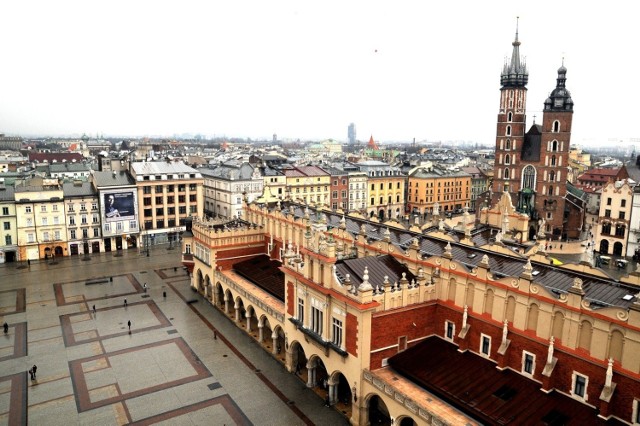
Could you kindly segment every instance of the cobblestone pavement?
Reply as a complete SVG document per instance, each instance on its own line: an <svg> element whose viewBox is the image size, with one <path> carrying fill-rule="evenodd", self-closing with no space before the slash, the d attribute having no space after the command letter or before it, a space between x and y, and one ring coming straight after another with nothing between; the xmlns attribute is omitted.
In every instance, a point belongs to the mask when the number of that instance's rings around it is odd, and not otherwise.
<svg viewBox="0 0 640 426"><path fill-rule="evenodd" d="M4 264L0 266L0 322L9 324L9 332L0 336L0 424L67 425L177 424L184 425L256 425L349 424L341 414L324 406L323 401L297 377L289 373L253 339L190 290L188 278L181 266L179 251L157 246L148 257L135 251L92 255L90 259L80 257L34 262L30 265ZM32 381L27 370L37 364L36 378Z"/></svg>

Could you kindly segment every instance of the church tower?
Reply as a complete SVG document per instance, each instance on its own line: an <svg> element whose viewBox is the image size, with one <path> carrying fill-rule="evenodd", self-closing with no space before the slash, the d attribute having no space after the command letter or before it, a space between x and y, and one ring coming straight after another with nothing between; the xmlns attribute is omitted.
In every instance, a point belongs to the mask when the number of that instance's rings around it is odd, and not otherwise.
<svg viewBox="0 0 640 426"><path fill-rule="evenodd" d="M526 120L526 102L528 75L528 71L524 62L521 58L519 48L521 43L518 39L518 29L516 29L515 39L512 44L513 48L511 59L505 62L501 75L500 104L497 123L494 176L492 190L495 198L491 201L495 202L503 191L517 192L519 189L517 167L520 163L519 152L524 141Z"/></svg>
<svg viewBox="0 0 640 426"><path fill-rule="evenodd" d="M529 216L529 240L538 234L540 225L544 227L542 231L550 237L578 238L583 227L584 200L577 189L567 182L569 153L573 108L573 102L566 86L566 69L563 64L559 69L556 86L544 103L542 124L535 123L526 131L526 103L528 72L525 63L520 57L518 33L517 28L511 58L505 63L501 76L500 103L497 124L494 174L491 205L495 206L504 192L508 192L518 212Z"/></svg>

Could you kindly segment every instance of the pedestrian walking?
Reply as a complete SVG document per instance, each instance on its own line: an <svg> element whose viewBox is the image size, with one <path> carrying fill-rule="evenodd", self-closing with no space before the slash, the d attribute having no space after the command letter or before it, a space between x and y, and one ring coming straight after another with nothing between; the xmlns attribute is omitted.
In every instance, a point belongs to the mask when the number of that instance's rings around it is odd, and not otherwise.
<svg viewBox="0 0 640 426"><path fill-rule="evenodd" d="M8 322L4 322L3 326L4 334L7 334L8 333L8 329L9 327L7 323Z"/></svg>
<svg viewBox="0 0 640 426"><path fill-rule="evenodd" d="M213 331L214 339L215 340L217 340L217 334L216 330Z"/></svg>
<svg viewBox="0 0 640 426"><path fill-rule="evenodd" d="M127 307L128 306L126 297L124 300L124 307Z"/></svg>
<svg viewBox="0 0 640 426"><path fill-rule="evenodd" d="M563 244L560 244L560 247L559 247L561 251L563 248Z"/></svg>
<svg viewBox="0 0 640 426"><path fill-rule="evenodd" d="M33 378L35 381L36 377L37 365L36 367L35 363L32 367L33 374Z"/></svg>
<svg viewBox="0 0 640 426"><path fill-rule="evenodd" d="M147 291L147 285L145 282L143 285L144 292L146 293Z"/></svg>
<svg viewBox="0 0 640 426"><path fill-rule="evenodd" d="M28 266L30 266L30 259L27 259Z"/></svg>
<svg viewBox="0 0 640 426"><path fill-rule="evenodd" d="M167 296L166 291L163 291L163 298L167 299L166 298Z"/></svg>
<svg viewBox="0 0 640 426"><path fill-rule="evenodd" d="M128 326L129 332L131 329L131 321L129 320L127 324Z"/></svg>
<svg viewBox="0 0 640 426"><path fill-rule="evenodd" d="M96 310L96 306L94 305L93 304L92 309L95 316Z"/></svg>
<svg viewBox="0 0 640 426"><path fill-rule="evenodd" d="M34 378L34 375L33 370L31 367L28 371L28 372L30 376L30 378L33 382Z"/></svg>

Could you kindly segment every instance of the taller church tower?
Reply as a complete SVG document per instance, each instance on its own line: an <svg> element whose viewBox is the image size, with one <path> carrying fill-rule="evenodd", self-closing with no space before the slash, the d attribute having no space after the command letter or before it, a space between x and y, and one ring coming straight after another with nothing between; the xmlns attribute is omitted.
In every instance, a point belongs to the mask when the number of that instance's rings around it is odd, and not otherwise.
<svg viewBox="0 0 640 426"><path fill-rule="evenodd" d="M517 28L511 58L505 64L501 74L500 105L497 124L494 176L492 188L493 195L492 206L496 203L503 192L509 192L518 212L527 214L530 219L530 239L539 231L538 226L544 226L543 232L551 237L578 238L582 227L583 207L582 200L575 199L577 190L568 194L568 158L573 110L573 102L566 86L566 69L563 64L559 69L556 87L545 101L541 125L534 123L525 134L528 72L524 61L520 58L518 34ZM569 195L573 202L566 202Z"/></svg>

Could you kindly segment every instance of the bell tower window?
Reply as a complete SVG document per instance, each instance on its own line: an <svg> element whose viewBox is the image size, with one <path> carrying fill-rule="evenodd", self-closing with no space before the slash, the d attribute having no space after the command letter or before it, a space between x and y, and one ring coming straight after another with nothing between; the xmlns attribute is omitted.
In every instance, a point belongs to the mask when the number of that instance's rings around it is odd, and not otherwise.
<svg viewBox="0 0 640 426"><path fill-rule="evenodd" d="M512 122L513 117L513 113L511 112L509 112L507 117L507 121L510 122Z"/></svg>
<svg viewBox="0 0 640 426"><path fill-rule="evenodd" d="M509 124L506 128L506 136L511 136L511 127Z"/></svg>
<svg viewBox="0 0 640 426"><path fill-rule="evenodd" d="M554 166L556 165L556 156L554 155L552 155L551 160L551 165Z"/></svg>
<svg viewBox="0 0 640 426"><path fill-rule="evenodd" d="M556 120L557 121L554 121L552 128L552 132L555 133L561 132L560 131L560 122Z"/></svg>
<svg viewBox="0 0 640 426"><path fill-rule="evenodd" d="M558 151L558 143L555 139L552 143L551 149L552 147L551 151L556 152Z"/></svg>
<svg viewBox="0 0 640 426"><path fill-rule="evenodd" d="M508 168L507 167L504 171L504 179L510 179L510 173Z"/></svg>
<svg viewBox="0 0 640 426"><path fill-rule="evenodd" d="M511 148L511 142L508 138L506 141L505 149L508 150L512 149Z"/></svg>
<svg viewBox="0 0 640 426"><path fill-rule="evenodd" d="M506 154L505 159L505 164L508 165L510 164L510 155L508 154Z"/></svg>

